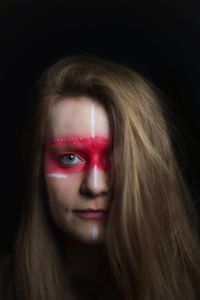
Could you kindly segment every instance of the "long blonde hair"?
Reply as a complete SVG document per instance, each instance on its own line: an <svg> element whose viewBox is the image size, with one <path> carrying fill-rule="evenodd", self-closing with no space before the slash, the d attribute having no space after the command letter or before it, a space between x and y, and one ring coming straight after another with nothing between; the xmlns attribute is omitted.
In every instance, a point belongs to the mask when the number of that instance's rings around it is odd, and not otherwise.
<svg viewBox="0 0 200 300"><path fill-rule="evenodd" d="M51 223L46 203L47 199L43 174L43 155L48 116L52 106L60 99L72 95L86 95L94 98L101 102L106 108L110 121L113 142L111 179L112 185L112 204L107 227L105 244L107 249L111 271L125 300L179 300L197 299L199 294L200 264L200 257L197 215L189 192L178 165L172 145L170 123L168 119L167 105L158 96L151 84L136 72L124 66L102 59L89 56L72 56L64 58L49 68L41 77L37 86L37 107L32 121L32 128L29 133L30 139L29 175L30 181L26 199L26 205L15 248L15 264L16 288L20 300L46 300L65 299L62 266L61 259L63 250L58 245L62 237L58 238Z"/></svg>

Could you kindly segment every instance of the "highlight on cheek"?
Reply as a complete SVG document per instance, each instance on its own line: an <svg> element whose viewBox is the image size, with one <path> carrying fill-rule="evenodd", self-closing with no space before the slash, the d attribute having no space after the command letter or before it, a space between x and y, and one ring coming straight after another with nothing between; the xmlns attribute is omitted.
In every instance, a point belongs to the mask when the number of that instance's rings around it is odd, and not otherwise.
<svg viewBox="0 0 200 300"><path fill-rule="evenodd" d="M80 136L72 136L68 137L62 137L51 139L46 141L45 160L45 170L46 174L60 174L65 175L78 172L84 171L88 169L94 169L94 183L98 182L97 181L97 168L104 170L109 170L109 164L107 155L110 148L111 141L109 137L104 137L98 136L94 137ZM53 175L51 176L55 177L58 175Z"/></svg>

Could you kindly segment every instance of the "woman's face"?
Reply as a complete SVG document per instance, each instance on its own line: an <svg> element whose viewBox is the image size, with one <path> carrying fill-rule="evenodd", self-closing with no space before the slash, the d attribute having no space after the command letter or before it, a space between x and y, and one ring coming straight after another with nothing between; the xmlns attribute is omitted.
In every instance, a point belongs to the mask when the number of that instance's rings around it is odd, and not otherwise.
<svg viewBox="0 0 200 300"><path fill-rule="evenodd" d="M104 234L110 201L109 196L109 153L111 142L109 122L107 113L102 105L93 99L85 97L70 97L62 100L55 104L51 112L49 125L50 135L46 143L45 158L45 175L50 209L53 219L58 226L65 234L87 243L102 243L104 240Z"/></svg>

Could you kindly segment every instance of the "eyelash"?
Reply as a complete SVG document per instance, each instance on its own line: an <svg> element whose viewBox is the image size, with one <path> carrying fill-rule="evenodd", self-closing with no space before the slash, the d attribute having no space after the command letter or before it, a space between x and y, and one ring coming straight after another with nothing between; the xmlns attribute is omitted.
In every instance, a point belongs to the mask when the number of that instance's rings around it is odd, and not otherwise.
<svg viewBox="0 0 200 300"><path fill-rule="evenodd" d="M64 167L68 167L76 165L81 163L82 161L83 163L83 159L80 159L82 158L78 155L74 153L67 153L59 156L59 160L60 164ZM67 162L62 161L66 158L64 157L69 157L70 155L74 156L74 157L79 159L78 163L77 161L73 162L75 161L71 162L73 163Z"/></svg>

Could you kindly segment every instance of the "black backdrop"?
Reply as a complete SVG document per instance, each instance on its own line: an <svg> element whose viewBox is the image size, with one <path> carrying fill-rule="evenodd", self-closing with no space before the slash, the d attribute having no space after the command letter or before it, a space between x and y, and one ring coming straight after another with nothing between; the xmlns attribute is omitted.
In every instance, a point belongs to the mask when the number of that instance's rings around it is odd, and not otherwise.
<svg viewBox="0 0 200 300"><path fill-rule="evenodd" d="M200 148L199 130L200 106L200 87L199 83L200 73L200 5L198 0L167 0L116 2L90 1L32 1L28 0L20 1L1 0L0 7L0 55L1 135L1 174L0 231L1 237L0 254L9 251L12 245L19 225L24 187L22 140L27 120L27 113L30 109L28 98L30 88L44 68L64 54L78 53L82 52L96 54L129 65L144 74L162 90L169 98L169 102L174 114L173 120L179 131L181 142L177 149L178 158L186 180L194 198L195 203L199 209L200 190L199 186Z"/></svg>

